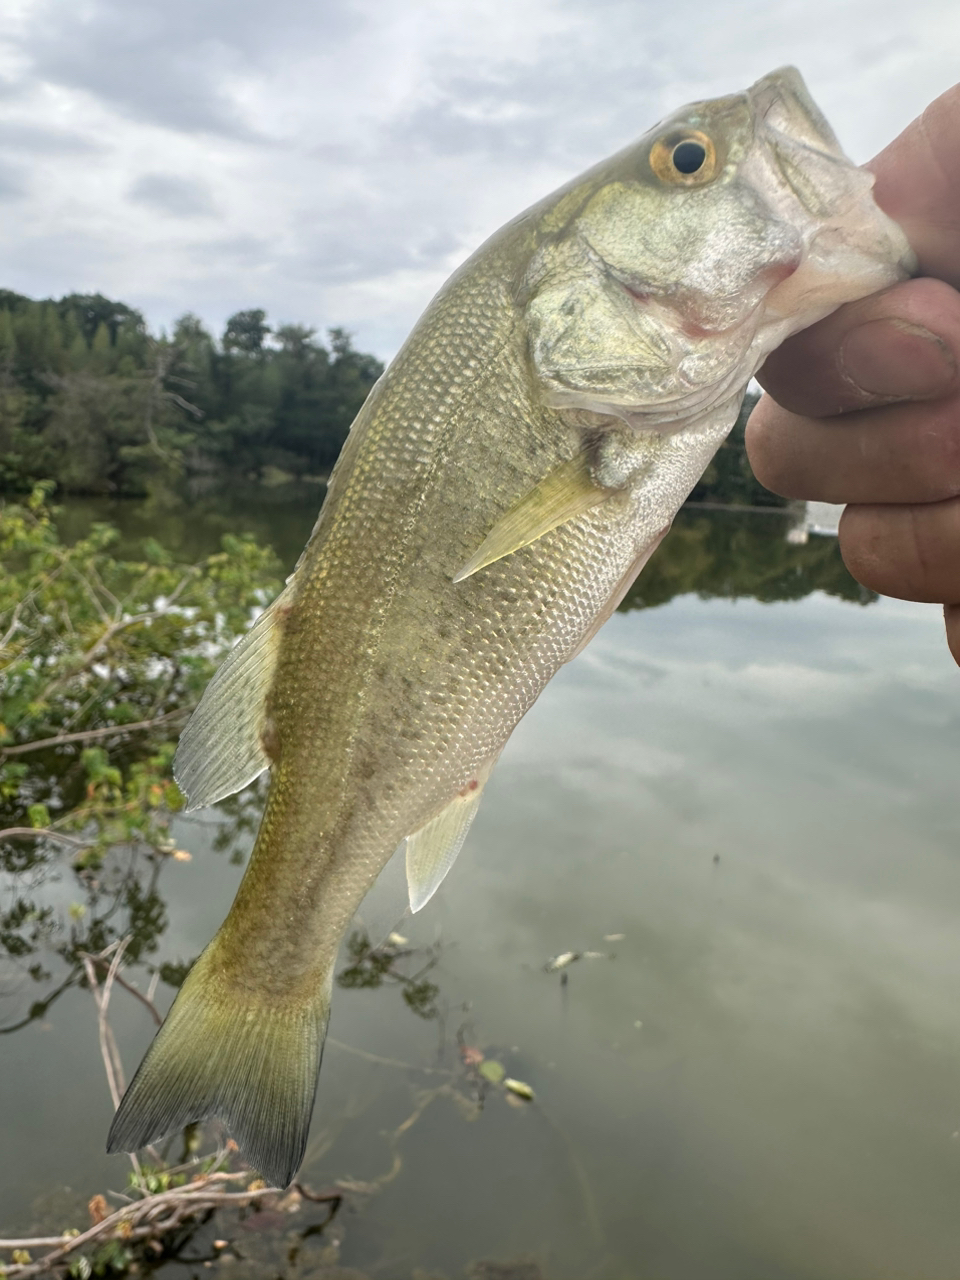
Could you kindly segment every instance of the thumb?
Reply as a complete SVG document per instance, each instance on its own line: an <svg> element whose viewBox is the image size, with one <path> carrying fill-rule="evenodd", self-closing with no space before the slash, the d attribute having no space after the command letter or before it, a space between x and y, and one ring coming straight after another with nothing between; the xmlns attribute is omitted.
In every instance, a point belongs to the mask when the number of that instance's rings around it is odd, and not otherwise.
<svg viewBox="0 0 960 1280"><path fill-rule="evenodd" d="M960 84L939 97L867 166L876 176L874 195L881 208L901 225L919 260L921 274L936 277L960 289Z"/></svg>

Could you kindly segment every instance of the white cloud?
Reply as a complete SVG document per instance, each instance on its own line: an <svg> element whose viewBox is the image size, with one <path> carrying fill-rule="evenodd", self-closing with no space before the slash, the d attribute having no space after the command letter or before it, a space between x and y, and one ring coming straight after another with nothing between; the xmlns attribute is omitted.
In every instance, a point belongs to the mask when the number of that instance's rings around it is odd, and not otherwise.
<svg viewBox="0 0 960 1280"><path fill-rule="evenodd" d="M853 156L865 159L953 80L960 17L950 0L921 0L907 9L892 0L856 0L839 8L829 0L682 0L669 6L634 0L462 0L329 0L313 5L283 0L266 7L251 0L90 0L67 8L53 0L8 0L0 19L0 198L17 201L18 216L6 219L0 238L7 264L2 284L36 295L97 288L144 308L155 325L191 308L218 325L233 309L262 304L275 319L352 326L361 345L389 356L448 271L499 224L563 180L637 136L661 115L690 99L738 89L785 60L797 63Z"/></svg>

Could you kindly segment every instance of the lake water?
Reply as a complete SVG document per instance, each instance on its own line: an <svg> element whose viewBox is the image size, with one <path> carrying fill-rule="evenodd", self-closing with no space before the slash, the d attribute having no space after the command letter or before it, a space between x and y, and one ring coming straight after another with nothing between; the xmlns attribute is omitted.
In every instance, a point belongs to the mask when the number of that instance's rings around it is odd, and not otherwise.
<svg viewBox="0 0 960 1280"><path fill-rule="evenodd" d="M459 862L430 906L397 926L417 951L396 967L412 975L433 955L433 1019L416 1015L399 983L337 990L304 1178L314 1188L345 1178L361 1183L307 1262L289 1263L284 1232L247 1233L249 1259L214 1264L224 1275L463 1277L479 1259L535 1263L546 1280L953 1280L960 1275L960 674L947 654L938 608L866 598L845 575L831 539L788 546L783 517L686 513L632 596L585 653L557 676L506 747ZM126 1161L101 1154L111 1113L90 993L73 988L16 1033L0 1038L0 1231L58 1230L77 1201L126 1182ZM66 524L117 516L130 539L148 531L193 556L227 528L248 527L271 539L289 564L316 514L316 491L243 497L144 507L73 503ZM242 869L213 846L229 820L208 812L175 831L193 860L164 865L160 886L169 919L156 961L189 961L209 939L232 899ZM0 1023L13 1026L59 975L38 984L10 960L0 970ZM118 991L112 1021L129 1072L153 1034L147 1011ZM478 1110L478 1075L462 1065L463 1046L485 1054L535 1091L529 1104L491 1083ZM31 886L32 900L66 910L79 893L66 867L57 881ZM568 951L600 953L547 973L548 960ZM390 921L386 890L370 912ZM25 885L3 886L4 912Z"/></svg>

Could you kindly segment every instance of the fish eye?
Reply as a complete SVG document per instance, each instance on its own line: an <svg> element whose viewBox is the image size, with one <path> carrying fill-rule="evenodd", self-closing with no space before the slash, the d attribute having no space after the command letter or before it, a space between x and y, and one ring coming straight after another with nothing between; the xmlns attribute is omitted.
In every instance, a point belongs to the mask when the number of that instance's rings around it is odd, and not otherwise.
<svg viewBox="0 0 960 1280"><path fill-rule="evenodd" d="M681 128L672 130L655 141L650 152L649 161L654 173L662 182L675 186L700 186L712 180L717 174L719 168L715 146L709 136L699 131Z"/></svg>
<svg viewBox="0 0 960 1280"><path fill-rule="evenodd" d="M676 145L672 153L672 161L675 168L681 173L688 175L695 173L701 168L706 159L706 149L701 143L689 140Z"/></svg>

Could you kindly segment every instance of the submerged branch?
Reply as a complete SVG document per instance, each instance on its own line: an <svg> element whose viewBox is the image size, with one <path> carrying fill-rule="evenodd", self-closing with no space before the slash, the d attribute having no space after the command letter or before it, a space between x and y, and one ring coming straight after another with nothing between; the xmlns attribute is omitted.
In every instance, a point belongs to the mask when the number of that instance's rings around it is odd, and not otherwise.
<svg viewBox="0 0 960 1280"><path fill-rule="evenodd" d="M12 827L0 830L0 839L26 837L55 839L79 848L87 848L92 842L88 840L84 840L58 832L50 828L36 827Z"/></svg>

